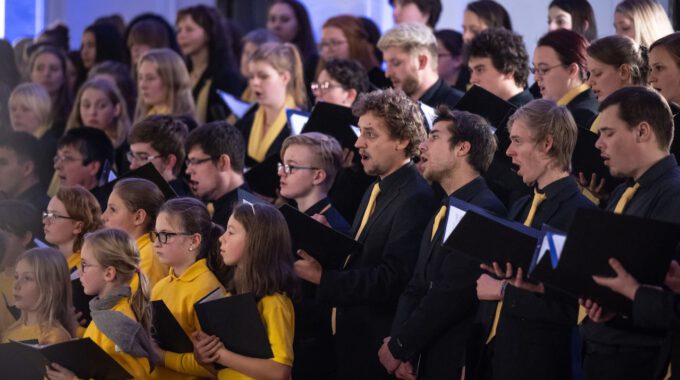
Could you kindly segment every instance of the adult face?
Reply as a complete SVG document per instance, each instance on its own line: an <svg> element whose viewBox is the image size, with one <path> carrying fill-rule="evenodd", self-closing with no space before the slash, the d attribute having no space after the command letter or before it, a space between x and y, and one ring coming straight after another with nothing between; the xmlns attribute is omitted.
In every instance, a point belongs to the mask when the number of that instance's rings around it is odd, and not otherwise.
<svg viewBox="0 0 680 380"><path fill-rule="evenodd" d="M386 76L390 79L394 88L402 90L408 96L414 95L418 90L420 83L418 76L418 58L414 54L410 54L400 47L388 47L383 53L384 59L387 64Z"/></svg>
<svg viewBox="0 0 680 380"><path fill-rule="evenodd" d="M97 52L96 49L96 37L94 33L88 31L88 32L83 33L82 40L81 49L80 53L83 64L86 70L95 65Z"/></svg>
<svg viewBox="0 0 680 380"><path fill-rule="evenodd" d="M506 151L506 155L512 159L512 163L518 166L517 174L521 176L525 184L530 185L536 183L547 172L549 160L547 153L548 149L545 142L537 142L531 131L522 119L518 119L513 122L510 131L510 135L511 143Z"/></svg>
<svg viewBox="0 0 680 380"><path fill-rule="evenodd" d="M196 163L187 166L186 173L190 180L191 191L198 197L205 200L217 200L221 194L219 194L221 187L222 189L220 171L215 163L216 157L211 157L199 147L193 147L187 155L187 161Z"/></svg>
<svg viewBox="0 0 680 380"><path fill-rule="evenodd" d="M626 85L626 81L622 77L621 70L611 65L606 64L588 55L586 58L587 60L589 75L588 84L596 96L598 101L601 102L605 99L612 93Z"/></svg>
<svg viewBox="0 0 680 380"><path fill-rule="evenodd" d="M479 17L476 13L469 11L465 11L463 17L463 40L466 45L479 33L484 30L488 28L488 26L484 20Z"/></svg>
<svg viewBox="0 0 680 380"><path fill-rule="evenodd" d="M24 178L26 177L27 171L32 170L27 166L29 162L21 163L15 151L6 147L0 147L0 193L3 193L10 198L17 196L23 187Z"/></svg>
<svg viewBox="0 0 680 380"><path fill-rule="evenodd" d="M542 97L548 100L557 101L565 94L569 91L570 73L568 66L562 65L556 51L552 47L540 46L534 50L533 65L536 71L534 76L539 87Z"/></svg>
<svg viewBox="0 0 680 380"><path fill-rule="evenodd" d="M636 31L635 26L633 19L627 16L620 12L615 12L614 17L614 25L616 34L621 36L625 36L630 38L634 40Z"/></svg>
<svg viewBox="0 0 680 380"><path fill-rule="evenodd" d="M329 26L322 29L322 35L320 43L320 56L326 61L333 59L350 59L349 45L348 41L343 31L340 28Z"/></svg>
<svg viewBox="0 0 680 380"><path fill-rule="evenodd" d="M673 102L680 103L680 67L676 61L670 54L666 48L660 46L653 49L650 53L650 67L651 65L650 82L651 86L661 93L668 102Z"/></svg>
<svg viewBox="0 0 680 380"><path fill-rule="evenodd" d="M54 169L60 181L60 185L70 187L80 185L87 189L91 189L95 187L97 181L96 176L99 169L98 163L93 162L85 164L85 158L79 150L72 146L64 146L58 150L54 160Z"/></svg>
<svg viewBox="0 0 680 380"><path fill-rule="evenodd" d="M249 65L249 69L251 73L249 80L249 84L252 91L258 104L265 107L275 107L280 108L284 104L287 92L287 87L291 75L287 72L278 72L272 65L265 61L260 60L258 61L251 61Z"/></svg>
<svg viewBox="0 0 680 380"><path fill-rule="evenodd" d="M554 6L549 8L548 21L549 31L553 31L555 30L562 29L573 30L573 23L571 14L567 12L556 6Z"/></svg>
<svg viewBox="0 0 680 380"><path fill-rule="evenodd" d="M44 52L35 58L34 64L31 73L31 81L42 85L48 92L52 96L56 95L66 80L64 70L58 56L48 52Z"/></svg>
<svg viewBox="0 0 680 380"><path fill-rule="evenodd" d="M440 78L444 80L457 74L461 67L461 58L452 56L451 54L445 47L441 40L437 39L438 74Z"/></svg>
<svg viewBox="0 0 680 380"><path fill-rule="evenodd" d="M393 13L393 17L395 24L406 23L412 23L427 24L428 19L429 15L422 13L415 3L404 4L399 0L394 1Z"/></svg>
<svg viewBox="0 0 680 380"><path fill-rule="evenodd" d="M426 140L420 144L420 167L423 177L429 181L434 182L441 183L443 179L451 176L457 162L457 158L454 152L455 146L452 150L449 140L453 137L447 127L451 121L441 121L434 124Z"/></svg>
<svg viewBox="0 0 680 380"><path fill-rule="evenodd" d="M339 105L347 107L351 107L356 97L356 91L346 90L342 88L341 84L334 79L330 75L326 70L321 70L317 79L316 86L312 85L312 91L317 102L325 102Z"/></svg>
<svg viewBox="0 0 680 380"><path fill-rule="evenodd" d="M209 39L207 33L200 25L195 22L191 16L186 16L177 22L177 38L178 44L184 56L190 56L199 52L203 49L207 48Z"/></svg>
<svg viewBox="0 0 680 380"><path fill-rule="evenodd" d="M150 162L152 163L159 173L163 174L168 168L169 163L167 158L161 156L159 152L152 147L150 142L138 142L136 143L130 144L130 152L128 155L128 159L130 163L130 169L133 170L138 168Z"/></svg>
<svg viewBox="0 0 680 380"><path fill-rule="evenodd" d="M508 79L508 76L513 77L509 74L504 74L498 71L493 65L491 58L487 57L471 57L468 62L468 66L470 70L470 83L477 85L498 96L500 96L504 93L503 88L507 86L506 83Z"/></svg>
<svg viewBox="0 0 680 380"><path fill-rule="evenodd" d="M596 148L600 150L601 155L612 176L636 178L638 173L637 163L639 154L635 154L638 149L637 139L639 135L639 127L629 128L627 124L618 117L619 105L614 105L608 107L600 113L599 137L595 144Z"/></svg>
<svg viewBox="0 0 680 380"><path fill-rule="evenodd" d="M144 103L150 107L164 105L167 99L167 90L158 72L158 68L156 63L146 60L138 66L138 83L139 93Z"/></svg>
<svg viewBox="0 0 680 380"><path fill-rule="evenodd" d="M267 29L271 31L279 37L283 42L292 42L298 33L299 25L293 9L288 4L282 3L275 3L269 10L267 21Z"/></svg>
<svg viewBox="0 0 680 380"><path fill-rule="evenodd" d="M373 114L373 112L369 112L359 117L359 122L360 134L354 146L358 148L364 170L368 175L385 177L395 171L402 166L406 158L403 151L408 145L408 141L399 140L391 136L388 128L385 123L384 119Z"/></svg>
<svg viewBox="0 0 680 380"><path fill-rule="evenodd" d="M318 180L318 171L321 169L309 169L317 167L314 163L314 156L309 147L303 145L295 144L287 147L282 158L283 164L300 168L292 168L291 174L287 174L284 170L279 170L278 174L280 178L280 192L283 197L290 199L299 199L305 197L310 194Z"/></svg>

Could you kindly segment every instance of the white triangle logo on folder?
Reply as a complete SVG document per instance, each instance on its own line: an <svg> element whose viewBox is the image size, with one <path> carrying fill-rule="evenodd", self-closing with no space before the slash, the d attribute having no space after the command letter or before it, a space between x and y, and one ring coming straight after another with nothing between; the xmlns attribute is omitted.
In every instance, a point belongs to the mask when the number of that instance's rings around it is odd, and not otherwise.
<svg viewBox="0 0 680 380"><path fill-rule="evenodd" d="M442 242L445 242L460 222L466 213L465 211L453 206L449 206L448 216L446 221L446 225L444 235Z"/></svg>

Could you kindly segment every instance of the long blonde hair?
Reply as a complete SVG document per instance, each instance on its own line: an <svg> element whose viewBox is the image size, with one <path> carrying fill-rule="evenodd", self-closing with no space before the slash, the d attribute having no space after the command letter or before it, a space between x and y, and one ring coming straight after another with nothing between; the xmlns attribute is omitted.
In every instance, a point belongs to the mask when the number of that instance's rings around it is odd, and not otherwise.
<svg viewBox="0 0 680 380"><path fill-rule="evenodd" d="M144 61L148 61L154 63L158 74L167 91L167 96L166 100L167 104L170 108L170 115L181 115L190 114L193 118L195 110L195 105L191 90L191 84L189 74L185 64L181 57L171 49L165 48L150 50L140 57L137 67L139 68ZM135 123L143 119L147 114L151 107L143 102L143 96L138 96L137 105L134 118Z"/></svg>
<svg viewBox="0 0 680 380"><path fill-rule="evenodd" d="M80 106L83 94L88 89L95 89L103 92L112 104L120 108L120 113L116 119L116 125L115 129L111 128L104 131L110 139L116 148L121 146L126 140L131 126L126 103L118 88L108 80L100 79L91 79L84 83L79 90L67 123L66 130L85 126L80 114Z"/></svg>
<svg viewBox="0 0 680 380"><path fill-rule="evenodd" d="M91 249L97 262L103 267L112 267L116 269L117 280L120 285L129 285L135 275L139 276L139 285L130 298L130 305L137 319L147 332L150 331L152 320L150 300L150 291L147 277L139 270L140 256L135 240L122 230L110 228L104 228L88 234L85 237L83 245Z"/></svg>
<svg viewBox="0 0 680 380"><path fill-rule="evenodd" d="M270 42L262 44L250 57L250 62L264 61L273 67L278 73L288 72L291 78L286 89L286 93L294 98L296 105L301 108L305 109L307 105L307 94L305 86L302 62L297 47L291 43L283 43Z"/></svg>
<svg viewBox="0 0 680 380"><path fill-rule="evenodd" d="M674 32L672 25L663 7L655 0L623 0L616 6L615 11L620 13L632 19L635 31L635 41L641 45L648 47L655 41Z"/></svg>
<svg viewBox="0 0 680 380"><path fill-rule="evenodd" d="M23 260L33 267L36 282L40 294L38 298L36 311L38 315L41 333L46 332L52 328L61 326L68 332L70 336L74 336L76 326L72 317L72 304L70 275L67 263L63 255L58 251L52 248L34 248L23 253L17 258L17 263ZM27 315L23 311L18 323L26 323Z"/></svg>
<svg viewBox="0 0 680 380"><path fill-rule="evenodd" d="M35 130L45 129L45 130L49 128L51 124L51 114L52 104L51 99L46 89L42 85L28 82L30 83L23 83L14 88L9 98L8 104L11 108L12 104L17 103L25 106L31 110L37 117L39 121L39 127Z"/></svg>

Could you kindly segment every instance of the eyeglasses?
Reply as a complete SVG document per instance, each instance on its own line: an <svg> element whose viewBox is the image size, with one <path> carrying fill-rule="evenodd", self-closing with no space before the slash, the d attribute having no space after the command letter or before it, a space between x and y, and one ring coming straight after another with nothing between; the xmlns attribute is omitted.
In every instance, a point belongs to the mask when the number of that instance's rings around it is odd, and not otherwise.
<svg viewBox="0 0 680 380"><path fill-rule="evenodd" d="M541 76L542 76L546 75L549 71L557 67L561 66L565 66L566 65L560 63L556 65L548 67L532 67L529 69L532 74L537 74Z"/></svg>
<svg viewBox="0 0 680 380"><path fill-rule="evenodd" d="M334 84L329 81L326 81L322 82L312 82L310 86L312 92L324 92L330 89L338 87L342 87L342 86L338 84Z"/></svg>
<svg viewBox="0 0 680 380"><path fill-rule="evenodd" d="M76 220L74 218L67 216L60 215L53 212L48 211L44 211L42 214L42 218L43 222L49 223L53 223L58 219Z"/></svg>
<svg viewBox="0 0 680 380"><path fill-rule="evenodd" d="M186 159L185 162L187 167L194 165L199 165L209 161L213 160L212 156L207 158L200 159L196 158Z"/></svg>
<svg viewBox="0 0 680 380"><path fill-rule="evenodd" d="M331 48L335 48L339 46L347 43L347 41L337 40L328 40L326 41L322 40L318 45L318 50L322 50L327 47Z"/></svg>
<svg viewBox="0 0 680 380"><path fill-rule="evenodd" d="M85 273L86 269L90 267L99 267L99 265L91 264L87 264L83 261L81 260L79 264L79 268L82 273Z"/></svg>
<svg viewBox="0 0 680 380"><path fill-rule="evenodd" d="M140 162L148 162L154 159L161 157L161 155L149 155L145 153L134 153L131 151L126 152L126 157L129 162L136 160Z"/></svg>
<svg viewBox="0 0 680 380"><path fill-rule="evenodd" d="M151 242L155 243L157 241L161 243L162 244L167 244L168 238L175 236L190 236L194 234L192 234L184 232L162 232L150 231L149 233L149 237L151 241Z"/></svg>
<svg viewBox="0 0 680 380"><path fill-rule="evenodd" d="M277 171L279 172L283 171L286 175L288 175L292 174L294 170L319 170L319 168L313 167L302 166L290 165L284 164L279 162L277 165Z"/></svg>
<svg viewBox="0 0 680 380"><path fill-rule="evenodd" d="M56 155L53 158L53 162L55 165L59 163L60 162L68 163L77 161L81 161L83 162L86 160L83 158L76 158L68 156L64 156Z"/></svg>

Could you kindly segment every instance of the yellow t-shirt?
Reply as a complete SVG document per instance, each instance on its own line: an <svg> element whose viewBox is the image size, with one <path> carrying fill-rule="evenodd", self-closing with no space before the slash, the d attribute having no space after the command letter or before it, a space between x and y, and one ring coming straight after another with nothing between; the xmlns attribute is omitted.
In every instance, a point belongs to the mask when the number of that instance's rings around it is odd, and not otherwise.
<svg viewBox="0 0 680 380"><path fill-rule="evenodd" d="M149 283L149 289L153 289L153 288L157 282L168 275L168 267L160 262L151 242L148 234L144 234L136 240L136 242L140 255L140 271L145 274ZM137 289L139 282L138 276L134 276L131 283L131 289L133 294Z"/></svg>
<svg viewBox="0 0 680 380"><path fill-rule="evenodd" d="M179 276L176 276L172 267L169 275L159 281L152 290L151 301L162 300L166 305L189 338L192 333L200 329L200 325L194 309L194 304L215 289L222 287L215 275L209 269L205 259L200 259L193 264ZM151 379L196 379L200 377L212 377L211 373L198 363L193 353L176 353L167 351L165 355L163 366L158 366L151 375Z"/></svg>
<svg viewBox="0 0 680 380"><path fill-rule="evenodd" d="M0 273L0 336L2 336L5 330L17 321L9 308L14 306L13 285L13 274L9 273L11 268Z"/></svg>
<svg viewBox="0 0 680 380"><path fill-rule="evenodd" d="M295 318L293 304L289 297L278 292L277 294L265 296L258 303L258 309L262 318L268 337L274 357L270 360L292 367L293 363L293 345ZM251 378L230 368L226 368L218 372L218 380L246 379L251 379Z"/></svg>
<svg viewBox="0 0 680 380"><path fill-rule="evenodd" d="M70 340L72 338L66 329L65 329L58 323L46 329L37 324L27 325L20 321L17 321L14 325L10 326L3 336L2 343L6 343L10 341L29 341L36 340L41 345L45 345L59 343Z"/></svg>
<svg viewBox="0 0 680 380"><path fill-rule="evenodd" d="M132 375L134 379L148 379L150 375L150 365L146 357L136 357L121 351L116 347L115 343L111 340L98 329L95 322L93 320L87 328L82 338L89 338L124 368L128 372ZM137 320L129 302L129 298L122 298L111 310L122 313L131 319Z"/></svg>

